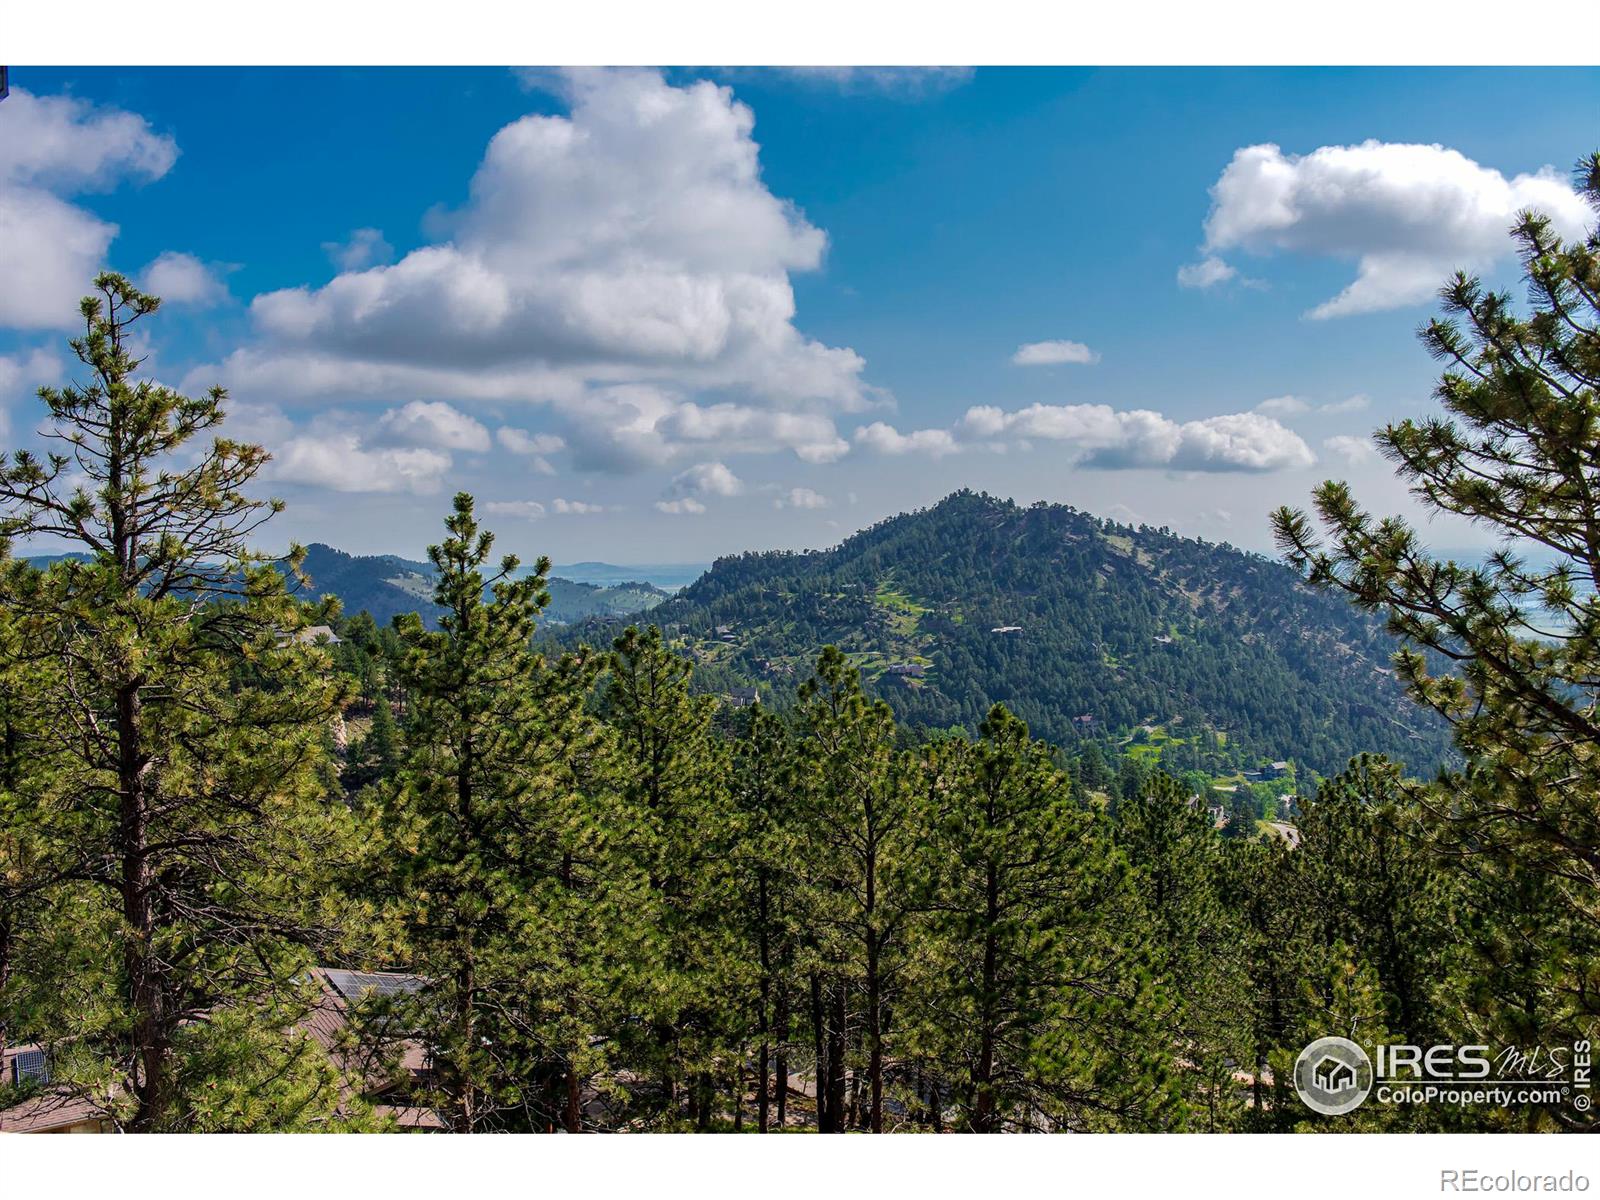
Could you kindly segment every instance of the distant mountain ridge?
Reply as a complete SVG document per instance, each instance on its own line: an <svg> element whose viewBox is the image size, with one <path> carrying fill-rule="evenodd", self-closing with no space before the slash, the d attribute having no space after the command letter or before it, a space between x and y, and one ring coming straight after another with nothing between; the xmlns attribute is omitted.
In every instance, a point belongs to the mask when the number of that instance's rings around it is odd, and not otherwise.
<svg viewBox="0 0 1600 1200"><path fill-rule="evenodd" d="M551 570L562 578L578 582L607 586L642 581L668 592L676 592L691 583L706 571L708 563L682 563L619 565L603 562L585 561L571 564L557 564Z"/></svg>
<svg viewBox="0 0 1600 1200"><path fill-rule="evenodd" d="M433 564L392 555L352 555L323 543L308 544L303 570L310 580L306 598L330 594L338 597L346 616L365 610L380 624L387 624L394 616L417 611L430 621L435 612L432 601L434 572ZM620 577L606 585L554 576L547 579L551 602L542 615L540 623L565 625L590 619L628 616L645 612L672 594L648 581L627 577L628 569L593 562L584 566L607 569ZM61 559L84 559L86 554L30 555L28 561L41 568Z"/></svg>
<svg viewBox="0 0 1600 1200"><path fill-rule="evenodd" d="M419 611L427 620L436 612L432 603L434 571L431 563L404 559L394 555L358 556L345 553L321 542L309 544L303 569L311 581L310 591L315 595L331 593L339 597L346 615L365 610L380 624L386 624L396 615ZM670 593L645 581L625 580L606 586L551 576L547 582L551 600L541 619L544 624L568 624L588 619L627 616L644 612L667 599Z"/></svg>

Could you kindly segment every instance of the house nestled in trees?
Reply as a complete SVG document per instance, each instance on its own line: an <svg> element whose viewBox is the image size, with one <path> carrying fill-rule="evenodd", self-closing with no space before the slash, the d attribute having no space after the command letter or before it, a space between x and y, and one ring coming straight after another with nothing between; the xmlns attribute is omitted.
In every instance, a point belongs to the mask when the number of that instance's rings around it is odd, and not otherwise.
<svg viewBox="0 0 1600 1200"><path fill-rule="evenodd" d="M446 1124L434 1109L412 1103L412 1093L429 1083L433 1069L427 1049L413 1037L386 1038L362 1017L363 1008L418 989L424 981L414 975L315 968L311 974L320 987L317 1000L295 1030L314 1041L339 1070L341 1096L345 1107L358 1100L372 1105L373 1115L407 1131L445 1130ZM24 1098L0 1112L0 1133L110 1133L118 1131L112 1113L119 1098L116 1094L97 1097L55 1081L48 1049L33 1043L6 1048L0 1056L0 1086L20 1089ZM353 1036L360 1025L362 1037ZM386 1052L381 1060L374 1051Z"/></svg>

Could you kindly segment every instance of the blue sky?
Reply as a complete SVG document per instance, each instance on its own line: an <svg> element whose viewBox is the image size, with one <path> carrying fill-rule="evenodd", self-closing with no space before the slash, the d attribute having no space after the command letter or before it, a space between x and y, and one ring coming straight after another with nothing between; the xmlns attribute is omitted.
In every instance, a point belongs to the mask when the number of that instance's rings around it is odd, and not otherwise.
<svg viewBox="0 0 1600 1200"><path fill-rule="evenodd" d="M968 485L1265 549L1267 510L1331 475L1350 478L1375 507L1409 509L1404 494L1360 443L1376 424L1425 411L1435 369L1412 336L1432 307L1427 291L1457 264L1515 281L1504 225L1521 203L1539 202L1574 232L1590 218L1564 183L1570 162L1594 146L1600 73L1562 70L1132 70L515 72L498 70L14 70L0 124L0 261L12 300L0 299L0 443L29 444L40 414L31 388L61 378L72 281L102 261L165 287L171 301L151 326L152 368L175 385L228 384L242 430L275 451L271 491L290 501L277 534L368 552L421 553L459 487L478 493L506 547L562 559L701 560L736 549L827 545L862 525Z"/></svg>

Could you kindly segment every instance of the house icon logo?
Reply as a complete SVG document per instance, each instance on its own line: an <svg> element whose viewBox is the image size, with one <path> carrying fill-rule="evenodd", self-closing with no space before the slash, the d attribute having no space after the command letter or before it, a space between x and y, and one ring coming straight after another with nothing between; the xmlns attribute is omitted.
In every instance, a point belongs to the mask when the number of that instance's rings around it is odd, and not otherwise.
<svg viewBox="0 0 1600 1200"><path fill-rule="evenodd" d="M1373 1085L1373 1070L1369 1057L1359 1045L1343 1037L1324 1037L1313 1042L1302 1051L1295 1063L1294 1080L1296 1091L1309 1108L1324 1115L1337 1116L1353 1111L1366 1099Z"/></svg>

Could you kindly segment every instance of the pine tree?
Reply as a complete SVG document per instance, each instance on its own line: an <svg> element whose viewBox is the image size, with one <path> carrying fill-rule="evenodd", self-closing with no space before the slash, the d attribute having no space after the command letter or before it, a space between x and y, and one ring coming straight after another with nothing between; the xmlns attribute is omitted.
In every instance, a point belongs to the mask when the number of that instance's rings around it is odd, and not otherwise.
<svg viewBox="0 0 1600 1200"><path fill-rule="evenodd" d="M1221 846L1202 803L1187 796L1168 775L1154 774L1137 797L1122 806L1117 837L1134 868L1133 881L1150 931L1154 975L1173 1057L1182 1064L1182 1091L1190 1111L1187 1121L1205 1131L1230 1128L1239 1116L1231 1065L1248 1059L1247 1030L1239 1019L1246 997L1244 966L1233 918L1221 903Z"/></svg>
<svg viewBox="0 0 1600 1200"><path fill-rule="evenodd" d="M886 704L866 698L857 673L840 649L828 645L818 659L814 676L800 687L798 716L802 740L800 777L809 847L808 868L820 949L819 959L828 997L825 1077L818 1086L827 1089L825 1131L842 1132L846 1125L843 1098L847 992L854 984L862 991L868 1129L883 1132L887 1015L899 991L914 890L907 876L919 835L914 797L914 756L894 751L894 721Z"/></svg>
<svg viewBox="0 0 1600 1200"><path fill-rule="evenodd" d="M82 553L39 572L11 561L0 572L0 597L33 653L50 661L54 679L31 696L53 744L35 751L58 762L71 883L107 930L75 984L103 977L105 988L77 1014L72 1062L63 1060L62 1076L115 1099L113 1117L132 1130L185 1129L205 1123L203 1063L242 1028L251 1030L262 1071L251 1078L251 1103L232 1112L240 1126L273 1120L273 1101L311 1061L288 1031L305 1000L296 984L318 931L314 911L339 819L317 803L316 783L325 752L324 728L343 703L325 653L290 637L308 616L287 593L284 573L248 547L249 540L281 505L251 500L245 492L268 458L262 448L219 438L198 446L223 423L225 394L219 389L191 399L138 374L131 332L160 305L117 274L103 274L81 306L85 334L70 343L89 381L40 391L60 453L16 452L0 470L0 539L54 536ZM313 1088L327 1115L337 1093Z"/></svg>
<svg viewBox="0 0 1600 1200"><path fill-rule="evenodd" d="M796 810L793 751L786 727L780 719L756 704L750 708L735 744L732 768L732 799L741 817L740 836L734 849L737 896L734 909L743 916L744 954L754 960L757 981L754 1001L757 1131L767 1133L775 1120L780 1129L786 1124L791 1019L799 934L805 920L800 862L805 850Z"/></svg>
<svg viewBox="0 0 1600 1200"><path fill-rule="evenodd" d="M657 1116L673 1122L687 1101L687 1113L702 1130L712 1123L717 1081L737 1054L738 998L746 984L739 955L730 904L733 893L732 845L741 828L728 794L726 747L713 735L714 700L689 694L690 662L664 645L659 629L629 627L614 643L608 664L601 709L618 742L616 782L630 822L631 856L649 884L636 920L649 924L654 946L640 938L638 1033L627 1050L644 1076L659 1081L661 1096Z"/></svg>
<svg viewBox="0 0 1600 1200"><path fill-rule="evenodd" d="M1378 519L1360 507L1347 483L1327 481L1312 496L1322 533L1305 513L1285 508L1274 513L1275 536L1289 561L1314 585L1341 590L1362 608L1380 612L1403 643L1394 663L1414 699L1450 720L1467 768L1414 792L1441 852L1472 884L1483 948L1522 937L1509 929L1521 922L1538 930L1541 965L1523 976L1538 996L1504 1008L1492 988L1455 990L1470 1006L1461 1019L1492 1043L1509 1042L1530 1004L1544 1013L1541 1037L1554 1042L1585 1036L1600 1007L1600 762L1591 750L1600 737L1600 599L1600 393L1600 230L1564 243L1544 216L1529 211L1513 227L1528 287L1529 312L1465 274L1456 274L1440 292L1446 313L1420 331L1424 346L1446 365L1435 393L1444 415L1389 425L1376 435L1378 445L1425 508L1470 520L1502 541L1480 566L1440 560L1427 551L1413 525L1398 517ZM1579 164L1577 186L1600 209L1600 153ZM1525 917L1493 909L1502 900L1539 898ZM1587 1124L1565 1108L1550 1114L1557 1122ZM1507 925L1503 940L1489 932L1496 921Z"/></svg>
<svg viewBox="0 0 1600 1200"><path fill-rule="evenodd" d="M1024 723L996 705L980 727L981 741L947 743L933 758L934 783L925 862L928 884L916 946L920 1037L958 1109L957 1127L981 1133L1046 1128L1159 1127L1164 1106L1158 1030L1140 1026L1144 1001L1130 935L1122 926L1131 916L1125 864L1116 852L1102 819L1071 799L1070 781L1053 763L1049 747L1030 740ZM1136 1046L1137 1037L1158 1045Z"/></svg>
<svg viewBox="0 0 1600 1200"><path fill-rule="evenodd" d="M440 1103L456 1131L473 1132L507 1125L524 1128L536 1121L540 1098L533 1084L549 1053L538 1023L529 1019L550 984L545 966L558 951L562 933L544 925L541 901L559 875L552 821L552 796L557 790L553 743L547 738L536 688L541 662L530 646L536 618L548 600L543 559L531 574L518 575L517 557L507 555L486 575L494 535L479 529L470 495L456 496L446 539L428 551L436 572L435 601L444 612L431 632L414 613L399 625L405 652L396 669L411 699L406 754L394 780L379 792L367 817L371 838L370 878L380 898L383 922L397 932L396 954L428 983L407 1013L437 1059Z"/></svg>

